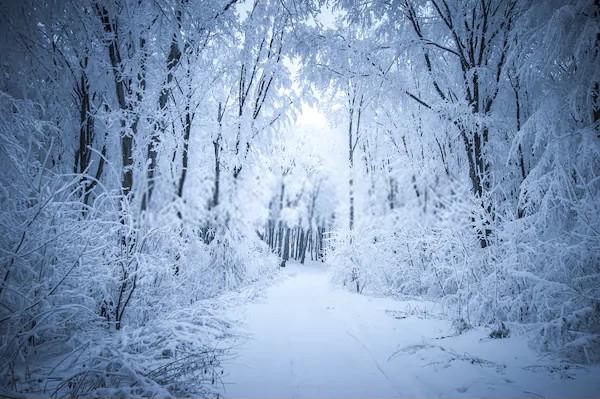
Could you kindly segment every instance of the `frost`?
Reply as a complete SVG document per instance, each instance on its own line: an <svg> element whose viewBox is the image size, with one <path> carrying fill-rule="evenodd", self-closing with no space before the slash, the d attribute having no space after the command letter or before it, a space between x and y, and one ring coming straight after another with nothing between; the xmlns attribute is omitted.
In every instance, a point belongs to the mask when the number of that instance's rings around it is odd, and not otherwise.
<svg viewBox="0 0 600 399"><path fill-rule="evenodd" d="M448 390L433 386L467 370L478 377L482 368L494 373L494 381L517 381L516 369L585 382L583 389L547 383L565 397L593 391L584 370L594 373L600 358L600 85L597 0L442 0L377 2L296 0L160 0L22 1L2 4L0 83L0 395L55 397L154 397L222 395L231 362L244 344L244 309L261 321L246 324L254 336L247 373L232 374L260 394L271 388L284 396L319 394L313 383L329 383L347 396L369 396L382 386L384 396L495 396L492 388L469 376ZM507 396L541 395L522 386L501 392ZM432 382L429 388L401 391L418 377ZM429 371L404 377L396 357L406 357L404 368ZM521 351L529 358L516 366L509 357ZM398 325L412 335L396 340ZM307 373L306 381L286 369ZM309 362L328 364L328 368L309 367ZM265 373L270 359L280 362Z"/></svg>

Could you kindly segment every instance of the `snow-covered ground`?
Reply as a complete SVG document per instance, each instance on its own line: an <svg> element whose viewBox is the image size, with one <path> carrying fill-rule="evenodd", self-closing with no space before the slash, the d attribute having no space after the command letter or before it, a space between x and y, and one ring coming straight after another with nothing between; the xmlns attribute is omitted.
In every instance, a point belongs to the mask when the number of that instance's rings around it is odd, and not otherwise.
<svg viewBox="0 0 600 399"><path fill-rule="evenodd" d="M265 295L233 312L240 312L247 336L234 351L235 357L225 365L223 394L226 398L339 397L369 398L398 397L597 397L600 393L600 367L578 367L538 353L528 347L526 335L514 334L508 339L496 340L488 338L488 331L476 328L456 337L449 322L435 317L434 304L423 302L404 302L355 294L333 286L326 266L320 262L302 266L291 264L284 270L285 276L266 290Z"/></svg>

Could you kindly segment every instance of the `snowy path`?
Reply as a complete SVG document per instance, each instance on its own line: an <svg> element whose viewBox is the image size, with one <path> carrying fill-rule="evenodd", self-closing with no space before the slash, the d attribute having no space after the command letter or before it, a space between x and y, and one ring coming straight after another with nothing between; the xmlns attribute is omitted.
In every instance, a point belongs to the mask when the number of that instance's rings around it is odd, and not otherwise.
<svg viewBox="0 0 600 399"><path fill-rule="evenodd" d="M448 322L421 316L433 305L421 302L403 302L354 294L332 286L324 264L306 265L290 265L285 271L287 276L269 288L264 297L244 307L242 317L248 336L236 349L235 358L226 365L224 396L237 398L338 397L368 398L458 396L538 397L543 396L597 396L600 392L599 368L582 368L550 369L551 359L541 360L519 336L503 340L489 340L483 330L474 330L458 337L438 339L452 334Z"/></svg>

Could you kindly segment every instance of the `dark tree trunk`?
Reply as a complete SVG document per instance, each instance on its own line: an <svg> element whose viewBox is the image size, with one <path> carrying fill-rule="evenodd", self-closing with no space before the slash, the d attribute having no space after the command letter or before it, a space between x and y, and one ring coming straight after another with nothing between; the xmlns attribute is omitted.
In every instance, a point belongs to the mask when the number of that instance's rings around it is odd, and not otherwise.
<svg viewBox="0 0 600 399"><path fill-rule="evenodd" d="M220 156L222 133L222 120L225 114L226 106L223 106L221 102L218 104L217 117L218 129L217 136L213 142L213 147L215 159L215 173L213 193L212 202L211 206L215 207L219 204L220 178L221 169L220 160Z"/></svg>
<svg viewBox="0 0 600 399"><path fill-rule="evenodd" d="M80 79L75 91L79 100L80 115L79 146L75 158L74 173L78 173L82 175L81 180L83 192L83 204L88 206L90 197L94 188L97 184L103 173L106 157L106 144L103 143L101 152L93 179L89 178L93 152L91 148L94 144L95 138L95 120L92 114L91 96L89 83L86 71L89 57L85 56L80 64L81 68L81 72ZM83 214L85 214L87 208L83 207Z"/></svg>
<svg viewBox="0 0 600 399"><path fill-rule="evenodd" d="M304 264L306 256L307 248L309 244L309 238L311 234L311 230L309 227L302 238L302 248L301 252L300 259L301 264Z"/></svg>
<svg viewBox="0 0 600 399"><path fill-rule="evenodd" d="M286 263L289 258L290 234L290 230L287 226L285 229L285 236L284 241L282 258L280 267L285 267Z"/></svg>
<svg viewBox="0 0 600 399"><path fill-rule="evenodd" d="M191 128L193 117L189 110L189 104L186 108L183 142L182 161L182 168L178 183L177 190L177 195L181 200L183 197L183 192L187 174L189 159L189 143ZM181 219L182 215L178 210L178 215Z"/></svg>

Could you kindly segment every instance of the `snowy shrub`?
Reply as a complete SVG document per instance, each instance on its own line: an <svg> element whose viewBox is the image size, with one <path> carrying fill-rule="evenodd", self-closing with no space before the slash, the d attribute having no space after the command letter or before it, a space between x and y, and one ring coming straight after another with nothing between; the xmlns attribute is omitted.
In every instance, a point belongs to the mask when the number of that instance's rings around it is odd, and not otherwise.
<svg viewBox="0 0 600 399"><path fill-rule="evenodd" d="M454 328L455 333L459 335L470 329L472 327L462 318L458 318L453 320L452 324L453 330Z"/></svg>
<svg viewBox="0 0 600 399"><path fill-rule="evenodd" d="M0 118L0 237L2 281L0 288L0 384L14 391L63 397L124 395L129 396L210 395L211 387L220 381L220 362L227 351L214 348L227 346L229 323L206 301L223 291L263 276L265 269L276 270L277 262L261 242L249 240L242 247L243 236L227 237L228 242L214 240L211 245L204 245L191 227L184 235L171 207L149 220L137 220L125 210L132 205L116 190L111 190L100 183L93 201L88 206L79 201L83 187L81 174L59 173L52 165L59 128L44 120L43 108L31 102L17 100L2 93ZM214 274L243 267L243 273L216 278Z"/></svg>
<svg viewBox="0 0 600 399"><path fill-rule="evenodd" d="M503 322L499 322L492 330L489 335L490 338L497 339L507 338L510 334L510 329L506 327L506 326Z"/></svg>
<svg viewBox="0 0 600 399"><path fill-rule="evenodd" d="M208 244L197 241L188 247L184 256L185 262L193 275L202 278L196 285L198 292L207 297L211 297L225 290L238 288L242 283L252 282L270 275L276 271L279 263L277 256L273 254L265 244L257 238L245 235L235 228L219 227ZM185 276L189 272L184 272Z"/></svg>
<svg viewBox="0 0 600 399"><path fill-rule="evenodd" d="M538 347L543 350L562 352L566 357L573 361L583 363L596 363L600 361L600 309L597 303L594 307L590 307L579 310L570 315L557 318L548 323L544 324L540 330L538 339L535 341Z"/></svg>

